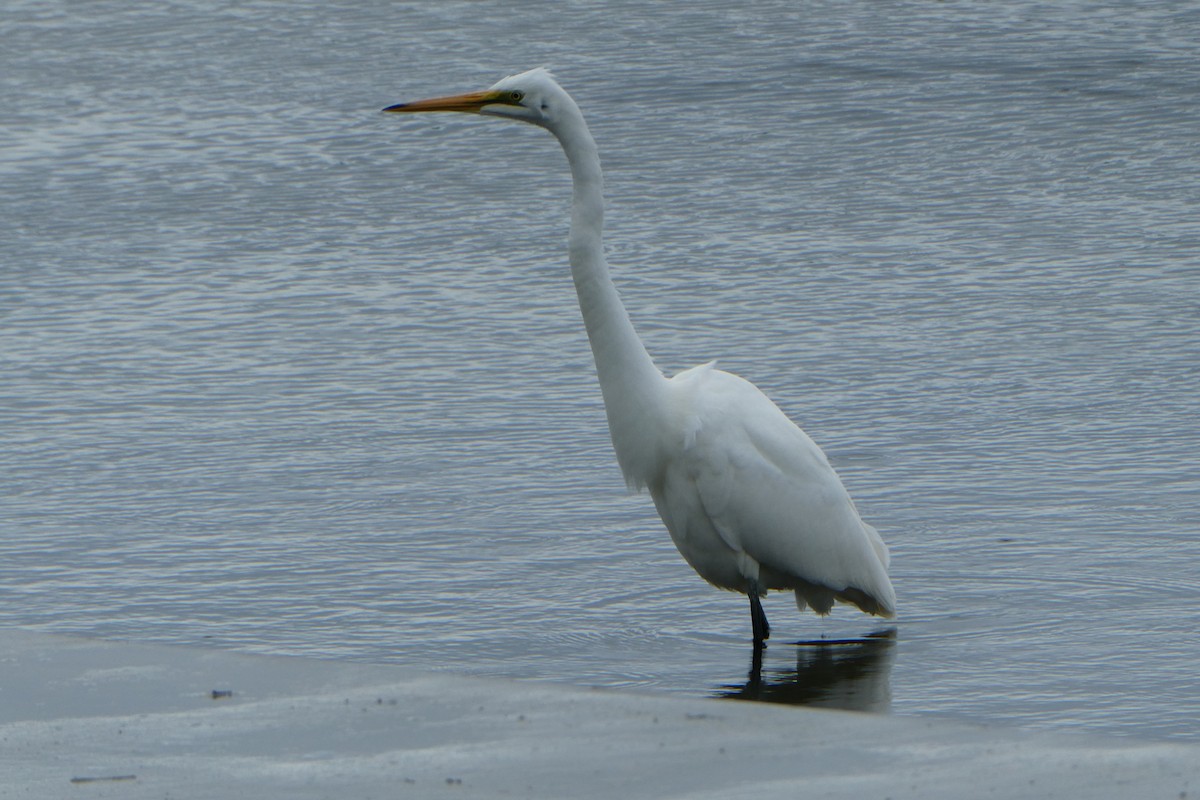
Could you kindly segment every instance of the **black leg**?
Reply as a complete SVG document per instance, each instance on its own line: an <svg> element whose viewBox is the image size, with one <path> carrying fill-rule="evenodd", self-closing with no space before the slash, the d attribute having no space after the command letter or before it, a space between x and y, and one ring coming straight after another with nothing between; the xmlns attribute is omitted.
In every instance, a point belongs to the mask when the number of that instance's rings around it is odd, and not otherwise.
<svg viewBox="0 0 1200 800"><path fill-rule="evenodd" d="M753 693L749 695L754 699L759 699L759 695L761 691L762 683L761 675L763 656L766 645L761 641L755 641L752 648L752 659L751 668L746 686L746 690Z"/></svg>
<svg viewBox="0 0 1200 800"><path fill-rule="evenodd" d="M754 642L756 646L761 646L770 635L770 627L759 597L757 586L751 586L748 593L750 601Z"/></svg>

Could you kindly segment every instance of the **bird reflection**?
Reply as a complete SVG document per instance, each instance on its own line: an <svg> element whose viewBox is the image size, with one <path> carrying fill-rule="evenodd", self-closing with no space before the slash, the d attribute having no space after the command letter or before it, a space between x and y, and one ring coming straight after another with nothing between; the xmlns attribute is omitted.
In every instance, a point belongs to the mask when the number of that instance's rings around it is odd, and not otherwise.
<svg viewBox="0 0 1200 800"><path fill-rule="evenodd" d="M713 695L720 697L858 711L885 712L890 708L890 672L894 659L895 627L854 639L825 639L799 642L785 647L795 648L796 662L794 668L763 667L764 647L754 646L748 680L742 685L721 686Z"/></svg>

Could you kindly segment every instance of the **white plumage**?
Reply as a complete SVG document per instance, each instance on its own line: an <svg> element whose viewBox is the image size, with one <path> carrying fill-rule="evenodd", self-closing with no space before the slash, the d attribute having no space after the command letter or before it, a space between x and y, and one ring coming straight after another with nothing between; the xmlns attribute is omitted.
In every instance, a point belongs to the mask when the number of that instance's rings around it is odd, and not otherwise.
<svg viewBox="0 0 1200 800"><path fill-rule="evenodd" d="M574 282L597 369L616 456L629 485L648 489L677 549L702 577L717 586L750 596L754 640L760 644L770 632L759 598L769 590L793 590L798 607L828 614L835 601L851 603L869 613L890 617L895 613L895 594L887 574L889 551L875 529L865 523L821 449L752 383L707 363L667 378L653 365L610 279L602 245L603 181L597 149L577 105L544 68L503 79L486 91L391 106L387 112L462 111L511 118L539 125L555 135L566 153L573 179L569 252Z"/></svg>

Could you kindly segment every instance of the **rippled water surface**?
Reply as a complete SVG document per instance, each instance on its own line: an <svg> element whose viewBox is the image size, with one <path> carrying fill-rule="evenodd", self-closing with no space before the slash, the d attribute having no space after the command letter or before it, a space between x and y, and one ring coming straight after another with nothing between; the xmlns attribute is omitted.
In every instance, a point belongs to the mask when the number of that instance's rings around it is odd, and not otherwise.
<svg viewBox="0 0 1200 800"><path fill-rule="evenodd" d="M1197 741L1200 581L1200 261L1200 13L1187 4L977 3L797 3L660 5L525 3L62 3L14 2L0 19L0 487L0 624L146 641L186 643L700 695L728 695ZM540 130L489 119L385 117L377 109L404 99L484 87L503 74L549 63L587 112L608 172L610 261L632 316L662 368L671 371L710 359L757 382L827 450L864 514L890 542L901 616L892 630L843 607L827 620L798 615L785 595L767 601L776 635L754 680L745 599L708 588L676 554L647 497L626 494L611 452L601 402L565 263L567 173L558 146Z"/></svg>

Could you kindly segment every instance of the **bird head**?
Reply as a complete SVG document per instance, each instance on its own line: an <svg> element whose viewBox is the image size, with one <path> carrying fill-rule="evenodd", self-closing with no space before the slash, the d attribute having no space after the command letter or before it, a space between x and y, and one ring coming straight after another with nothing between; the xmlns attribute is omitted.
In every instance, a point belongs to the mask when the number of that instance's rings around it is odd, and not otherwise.
<svg viewBox="0 0 1200 800"><path fill-rule="evenodd" d="M574 103L545 68L537 68L526 72L504 78L487 90L402 103L387 107L383 111L406 113L444 111L466 112L514 119L550 128Z"/></svg>

